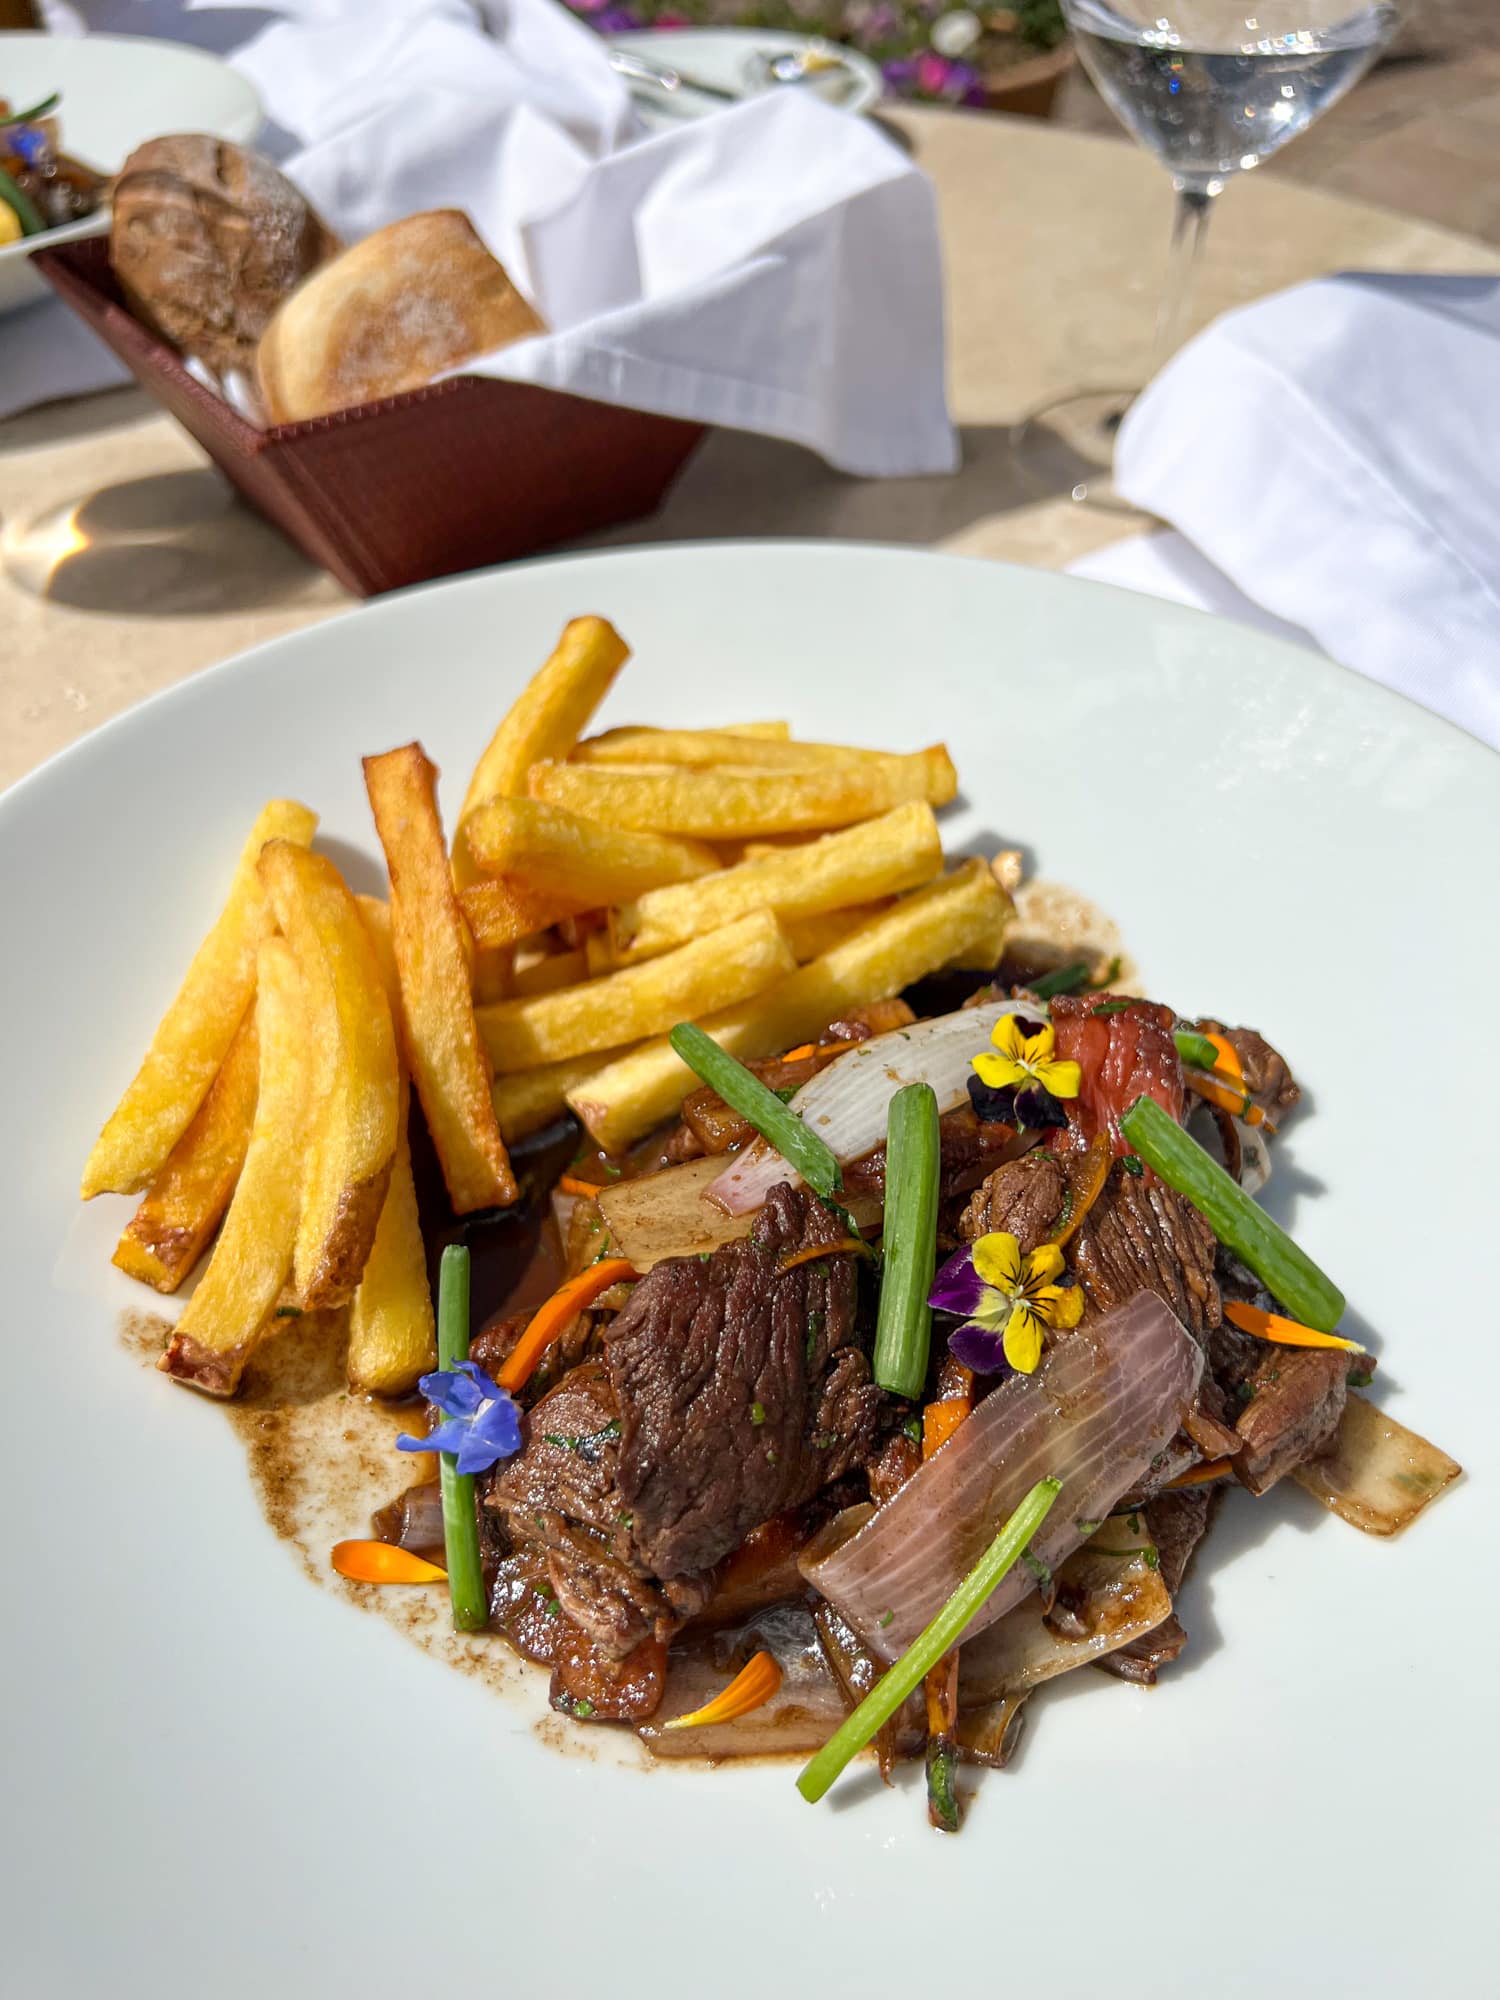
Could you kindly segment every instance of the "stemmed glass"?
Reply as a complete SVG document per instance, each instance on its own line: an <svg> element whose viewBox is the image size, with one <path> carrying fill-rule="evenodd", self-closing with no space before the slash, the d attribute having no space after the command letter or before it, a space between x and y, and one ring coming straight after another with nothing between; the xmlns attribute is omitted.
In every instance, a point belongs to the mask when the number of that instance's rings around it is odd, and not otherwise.
<svg viewBox="0 0 1500 2000"><path fill-rule="evenodd" d="M1396 32L1400 8L1389 0L1199 0L1060 0L1081 59L1104 99L1131 134L1159 158L1171 175L1176 197L1167 280L1156 326L1149 375L1154 375L1176 350L1185 331L1192 279L1211 209L1231 178L1273 155L1344 95L1371 66ZM1102 391L1071 396L1028 419L1018 443L1026 444L1042 425L1060 436L1088 466L1109 467L1115 430L1131 398L1128 392ZM1077 498L1097 497L1097 480L1074 487Z"/></svg>

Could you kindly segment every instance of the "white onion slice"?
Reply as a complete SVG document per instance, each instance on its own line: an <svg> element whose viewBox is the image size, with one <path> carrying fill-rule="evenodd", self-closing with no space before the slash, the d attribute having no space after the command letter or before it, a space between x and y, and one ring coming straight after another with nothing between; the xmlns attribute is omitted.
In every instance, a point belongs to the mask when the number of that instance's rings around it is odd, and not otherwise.
<svg viewBox="0 0 1500 2000"><path fill-rule="evenodd" d="M889 1102L899 1088L916 1081L929 1082L937 1096L940 1115L964 1104L973 1057L985 1049L997 1020L1010 1013L1045 1019L1046 1009L1038 1003L1004 999L916 1023L863 1042L839 1057L806 1083L790 1101L790 1108L827 1143L842 1166L861 1158L885 1140ZM742 1215L762 1208L773 1185L799 1179L795 1169L763 1139L757 1139L710 1184L704 1195L729 1215Z"/></svg>
<svg viewBox="0 0 1500 2000"><path fill-rule="evenodd" d="M906 1649L934 1617L1035 1482L1046 1476L1061 1479L1063 1489L1030 1546L1037 1560L1055 1570L1086 1537L1079 1524L1102 1520L1170 1442L1202 1376L1203 1353L1156 1294L1141 1292L1094 1323L1051 1342L1036 1373L1012 1376L986 1398L951 1437L859 1531L827 1556L801 1564L809 1584L832 1603L876 1656L891 1663ZM965 1633L969 1637L998 1620L1035 1586L1031 1569L1017 1563L978 1612Z"/></svg>

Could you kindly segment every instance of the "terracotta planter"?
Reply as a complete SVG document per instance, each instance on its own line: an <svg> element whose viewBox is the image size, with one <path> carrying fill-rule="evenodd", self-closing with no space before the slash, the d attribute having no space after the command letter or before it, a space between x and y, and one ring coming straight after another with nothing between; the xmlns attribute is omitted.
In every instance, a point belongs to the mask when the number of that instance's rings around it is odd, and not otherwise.
<svg viewBox="0 0 1500 2000"><path fill-rule="evenodd" d="M1036 118L1051 118L1061 82L1077 61L1071 42L1065 41L1054 49L1027 61L992 72L983 79L985 109Z"/></svg>

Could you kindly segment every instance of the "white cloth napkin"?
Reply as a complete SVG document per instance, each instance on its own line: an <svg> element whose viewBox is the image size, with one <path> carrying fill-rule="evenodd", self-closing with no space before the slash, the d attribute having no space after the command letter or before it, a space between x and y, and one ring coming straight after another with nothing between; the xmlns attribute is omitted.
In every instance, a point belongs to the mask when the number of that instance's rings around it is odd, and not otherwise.
<svg viewBox="0 0 1500 2000"><path fill-rule="evenodd" d="M944 391L942 276L932 188L917 168L875 128L795 91L775 94L645 140L598 40L554 0L279 0L274 21L252 9L255 33L231 58L257 84L283 142L284 167L340 232L352 239L416 209L462 206L554 331L463 367L672 416L766 433L811 446L839 469L871 476L947 472L958 462ZM67 12L92 24L163 30L171 0L66 0ZM221 11L212 3L186 9L191 31ZM65 0L49 0L60 26Z"/></svg>
<svg viewBox="0 0 1500 2000"><path fill-rule="evenodd" d="M1186 347L1132 406L1116 444L1116 484L1123 497L1169 521L1203 558L1194 582L1213 601L1213 569L1263 611L1304 631L1335 660L1382 682L1500 748L1500 279L1350 274L1299 286L1225 316ZM1088 573L1126 581L1133 566L1154 585L1183 571L1180 556L1138 542Z"/></svg>

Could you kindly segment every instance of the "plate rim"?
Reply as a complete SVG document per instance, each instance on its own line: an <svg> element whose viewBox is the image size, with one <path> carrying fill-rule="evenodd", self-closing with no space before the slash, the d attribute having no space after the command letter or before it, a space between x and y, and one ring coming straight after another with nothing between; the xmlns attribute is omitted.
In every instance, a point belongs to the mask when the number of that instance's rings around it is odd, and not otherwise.
<svg viewBox="0 0 1500 2000"><path fill-rule="evenodd" d="M435 593L459 594L516 574L585 563L685 561L707 551L744 557L816 553L821 559L872 556L921 564L983 568L1048 580L1043 587L1097 593L1151 607L1170 623L1234 628L1255 647L1298 658L1308 671L1363 688L1377 704L1395 703L1418 728L1434 730L1448 746L1493 762L1500 752L1447 718L1317 650L1211 612L1110 582L966 552L930 549L909 543L814 537L736 538L634 544L595 550L565 550L430 580L346 607L330 616L244 647L150 693L50 755L0 791L0 846L6 841L10 814L60 767L93 754L161 704L180 699L222 675L253 671L262 654L315 641L318 633L349 618L377 615L387 606L404 605Z"/></svg>

